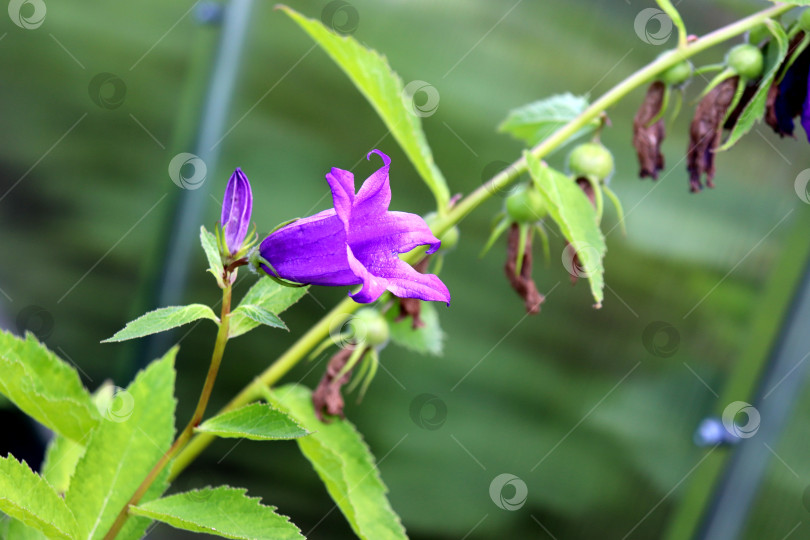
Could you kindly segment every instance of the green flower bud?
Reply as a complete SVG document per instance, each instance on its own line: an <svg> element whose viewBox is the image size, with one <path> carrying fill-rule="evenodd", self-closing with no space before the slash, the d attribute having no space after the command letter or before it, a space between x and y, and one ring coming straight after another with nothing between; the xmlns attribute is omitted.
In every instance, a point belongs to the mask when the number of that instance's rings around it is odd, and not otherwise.
<svg viewBox="0 0 810 540"><path fill-rule="evenodd" d="M512 221L520 223L532 223L538 221L547 215L548 211L544 199L542 195L533 184L529 183L518 186L514 192L507 197L505 202L507 214Z"/></svg>
<svg viewBox="0 0 810 540"><path fill-rule="evenodd" d="M606 180L612 174L614 167L614 160L610 151L600 143L591 142L578 145L569 155L568 160L568 166L571 172L577 177L594 178L600 180Z"/></svg>
<svg viewBox="0 0 810 540"><path fill-rule="evenodd" d="M726 59L727 65L737 74L746 79L754 79L760 76L763 70L764 65L764 61L762 53L758 47L748 44L740 44L731 49L728 53Z"/></svg>
<svg viewBox="0 0 810 540"><path fill-rule="evenodd" d="M693 66L691 62L687 60L684 60L666 70L660 75L660 79L666 84L670 86L679 86L686 82L692 76L693 70Z"/></svg>
<svg viewBox="0 0 810 540"><path fill-rule="evenodd" d="M376 309L370 308L362 308L347 322L351 332L349 339L357 344L377 348L387 343L390 336L389 326L386 320Z"/></svg>

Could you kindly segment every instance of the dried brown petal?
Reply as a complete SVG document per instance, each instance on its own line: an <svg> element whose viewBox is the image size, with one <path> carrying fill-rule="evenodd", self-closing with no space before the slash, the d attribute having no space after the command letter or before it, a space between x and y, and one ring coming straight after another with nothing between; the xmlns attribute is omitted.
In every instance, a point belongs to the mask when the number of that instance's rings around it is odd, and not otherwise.
<svg viewBox="0 0 810 540"><path fill-rule="evenodd" d="M329 415L344 417L344 402L341 392L342 386L348 383L351 377L351 370L336 381L335 378L348 361L355 347L350 345L338 351L330 360L325 373L312 395L312 401L316 415L321 421L325 421L324 412Z"/></svg>
<svg viewBox="0 0 810 540"><path fill-rule="evenodd" d="M806 102L808 87L808 75L810 71L810 47L801 53L783 75L780 83L774 82L769 90L766 106L765 122L781 137L788 136L794 137L795 125L793 119L797 116L801 115ZM805 37L805 32L800 32L791 41L788 54L779 70L783 70L788 58L792 58L794 53Z"/></svg>
<svg viewBox="0 0 810 540"><path fill-rule="evenodd" d="M656 81L650 85L644 100L633 120L633 146L635 147L640 165L639 178L650 177L657 181L659 171L664 169L664 158L661 152L661 145L665 137L665 128L663 118L650 125L650 122L660 113L663 103L666 87L662 81Z"/></svg>
<svg viewBox="0 0 810 540"><path fill-rule="evenodd" d="M720 144L722 133L722 125L728 109L732 102L738 85L739 77L735 76L721 82L707 94L703 98L698 105L690 127L690 141L687 154L687 169L690 175L690 191L697 192L701 190L703 186L701 180L706 175L706 184L709 188L714 187L712 181L715 174L715 150Z"/></svg>
<svg viewBox="0 0 810 540"><path fill-rule="evenodd" d="M593 207L596 208L595 195L593 184L586 178L577 178L576 181L577 184L582 190L585 193Z"/></svg>
<svg viewBox="0 0 810 540"><path fill-rule="evenodd" d="M531 239L529 235L527 238L524 255L520 272L516 276L517 261L520 239L520 230L518 224L512 224L508 235L507 254L507 260L504 268L507 277L512 287L524 300L527 314L537 314L540 310L540 305L544 300L544 296L540 294L531 276L532 266Z"/></svg>
<svg viewBox="0 0 810 540"><path fill-rule="evenodd" d="M399 298L399 314L395 321L397 322L408 317L412 317L412 326L413 330L423 327L425 323L420 319L421 311L421 300L413 298ZM413 266L415 270L423 274L427 271L427 267L429 262L429 256L423 259Z"/></svg>
<svg viewBox="0 0 810 540"><path fill-rule="evenodd" d="M784 137L785 134L780 127L775 109L775 104L779 94L779 85L775 83L769 88L766 104L765 122L772 128L774 132L780 135L780 137Z"/></svg>

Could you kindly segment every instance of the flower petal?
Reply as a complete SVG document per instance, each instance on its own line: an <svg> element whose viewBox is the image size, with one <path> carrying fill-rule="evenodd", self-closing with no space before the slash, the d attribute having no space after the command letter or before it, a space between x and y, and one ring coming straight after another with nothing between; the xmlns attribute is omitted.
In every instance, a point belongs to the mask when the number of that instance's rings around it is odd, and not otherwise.
<svg viewBox="0 0 810 540"><path fill-rule="evenodd" d="M441 242L434 236L426 223L420 216L404 212L387 212L381 215L373 216L363 219L359 219L353 214L348 236L348 242L355 254L362 260L370 254L377 252L388 253L406 253L421 245L429 245L430 247L426 254L433 254L440 246Z"/></svg>
<svg viewBox="0 0 810 540"><path fill-rule="evenodd" d="M387 211L390 204L391 197L391 193L389 181L389 168L391 160L388 156L380 151L375 149L366 156L369 161L372 154L377 154L382 158L384 165L367 178L357 193L353 209L353 213L359 217L364 216L369 216Z"/></svg>
<svg viewBox="0 0 810 540"><path fill-rule="evenodd" d="M339 218L348 226L352 208L354 204L355 194L354 176L351 172L341 169L333 167L330 172L326 175L327 182L329 183L332 194L335 209Z"/></svg>
<svg viewBox="0 0 810 540"><path fill-rule="evenodd" d="M361 290L349 295L358 303L370 303L376 301L383 292L387 289L389 284L387 280L371 273L355 256L352 251L351 247L346 245L346 253L349 266L354 273L363 283Z"/></svg>
<svg viewBox="0 0 810 540"><path fill-rule="evenodd" d="M222 207L221 224L224 230L225 242L230 254L237 253L248 233L252 208L252 192L248 178L238 167L231 176L227 185Z"/></svg>
<svg viewBox="0 0 810 540"><path fill-rule="evenodd" d="M310 217L298 220L272 233L260 244L260 253L273 267L281 278L296 282L332 286L339 286L359 284L362 280L356 276L350 267L345 253L346 237L344 225L333 208ZM274 273L268 268L264 268L267 273Z"/></svg>
<svg viewBox="0 0 810 540"><path fill-rule="evenodd" d="M436 275L420 273L407 263L394 256L386 259L375 259L365 262L365 268L380 280L387 281L387 289L396 296L402 298L416 298L427 301L442 301L449 305L451 298L448 288Z"/></svg>

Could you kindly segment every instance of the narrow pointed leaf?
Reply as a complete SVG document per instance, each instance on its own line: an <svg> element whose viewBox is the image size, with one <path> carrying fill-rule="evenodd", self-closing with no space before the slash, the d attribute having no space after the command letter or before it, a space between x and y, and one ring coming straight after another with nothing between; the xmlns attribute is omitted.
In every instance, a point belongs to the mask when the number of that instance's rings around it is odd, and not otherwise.
<svg viewBox="0 0 810 540"><path fill-rule="evenodd" d="M403 96L405 88L399 76L391 69L386 58L374 50L366 48L351 36L340 36L328 29L319 21L307 18L289 7L281 6L282 10L313 38L347 75L361 93L370 103L388 128L433 194L440 209L446 208L449 201L449 190L442 174L434 162L433 156L421 126L421 117L416 115L411 104L406 105Z"/></svg>
<svg viewBox="0 0 810 540"><path fill-rule="evenodd" d="M196 431L209 433L226 438L245 438L253 440L277 440L292 439L305 436L310 433L287 414L264 403L253 403L242 408L224 413L208 420L198 427Z"/></svg>
<svg viewBox="0 0 810 540"><path fill-rule="evenodd" d="M263 324L272 327L288 330L287 326L284 323L277 315L259 306L248 304L241 304L234 310L233 315L237 315L241 318L245 318L259 325Z"/></svg>
<svg viewBox="0 0 810 540"><path fill-rule="evenodd" d="M606 250L604 238L597 223L595 210L584 193L573 180L553 169L529 153L525 152L529 172L533 180L545 197L551 218L555 221L566 239L575 249L585 274L589 280L591 291L598 306L603 301L604 276L603 258Z"/></svg>
<svg viewBox="0 0 810 540"><path fill-rule="evenodd" d="M304 538L297 527L289 521L287 517L277 514L275 507L262 505L259 498L247 497L246 490L224 486L216 488L206 488L173 495L131 508L131 513L166 523L179 529L239 540L296 540Z"/></svg>
<svg viewBox="0 0 810 540"><path fill-rule="evenodd" d="M174 414L176 402L173 395L175 378L174 361L177 349L174 348L139 374L125 391L128 396L126 409L119 408L105 418L91 435L84 456L80 459L66 495L66 501L75 514L78 524L78 539L87 540L102 538L143 479L170 446L174 436ZM156 483L159 489L150 489L143 501L160 496L160 490L166 485L165 481Z"/></svg>
<svg viewBox="0 0 810 540"><path fill-rule="evenodd" d="M218 324L219 320L211 308L202 304L191 304L184 306L171 306L157 309L147 313L129 323L112 337L102 341L102 343L117 342L141 337L165 331L202 319L209 319Z"/></svg>
<svg viewBox="0 0 810 540"><path fill-rule="evenodd" d="M200 240L209 265L209 271L215 277L220 288L224 288L223 275L224 269L216 237L213 233L209 232L204 226L201 226L200 235Z"/></svg>
<svg viewBox="0 0 810 540"><path fill-rule="evenodd" d="M558 129L581 114L589 105L587 98L569 93L564 93L542 99L512 110L498 128L499 132L508 133L517 139L524 141L528 146L534 146L552 134ZM568 139L566 143L592 132L599 126L599 119L592 121Z"/></svg>
<svg viewBox="0 0 810 540"><path fill-rule="evenodd" d="M300 385L287 385L267 393L267 400L285 410L298 422L313 433L297 440L299 447L323 481L327 490L346 518L357 536L365 540L407 539L406 535L399 518L392 509L386 495L387 489L381 479L372 454L360 435L351 423L343 419L336 419L328 424L322 423L315 417L310 390Z"/></svg>
<svg viewBox="0 0 810 540"><path fill-rule="evenodd" d="M24 412L55 432L74 440L81 440L97 425L99 416L88 392L82 385L76 370L45 347L29 333L24 340L7 332L0 331L0 392Z"/></svg>
<svg viewBox="0 0 810 540"><path fill-rule="evenodd" d="M244 312L240 312L240 307L249 305L254 306L272 314L279 315L299 300L307 293L308 287L287 287L279 284L270 279L261 278L257 281L245 295L240 304L231 315L229 329L229 337L233 338L241 335L263 324L251 318Z"/></svg>
<svg viewBox="0 0 810 540"><path fill-rule="evenodd" d="M398 314L397 309L390 309L386 314L386 318L389 322L391 340L398 345L419 353L441 356L443 352L445 334L441 328L437 311L432 303L422 301L420 318L424 325L414 330L412 318L408 317L396 322Z"/></svg>
<svg viewBox="0 0 810 540"><path fill-rule="evenodd" d="M0 511L43 533L50 538L54 538L71 540L75 538L77 527L76 519L69 509L65 502L43 478L32 471L26 463L18 461L10 454L7 458L0 457Z"/></svg>
<svg viewBox="0 0 810 540"><path fill-rule="evenodd" d="M765 112L769 90L788 52L789 42L787 35L780 24L771 22L769 26L772 33L773 38L767 48L765 62L765 72L754 95L746 105L741 113L728 138L718 151L730 149L739 139L750 131L757 121L761 121Z"/></svg>

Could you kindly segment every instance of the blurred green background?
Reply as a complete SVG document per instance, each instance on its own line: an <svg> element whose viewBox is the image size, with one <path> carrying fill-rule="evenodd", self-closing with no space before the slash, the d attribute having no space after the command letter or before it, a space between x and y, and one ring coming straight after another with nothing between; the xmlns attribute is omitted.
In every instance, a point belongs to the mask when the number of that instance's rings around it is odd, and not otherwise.
<svg viewBox="0 0 810 540"><path fill-rule="evenodd" d="M361 405L349 395L347 411L377 457L393 505L413 538L624 538L659 538L677 513L707 451L692 443L700 419L724 410L719 398L752 343L770 342L757 319L781 320L785 306L767 302L776 293L787 297L796 280L779 278L787 260L805 261L806 249L795 231L808 224L808 208L794 193L794 179L809 164L806 138L780 140L761 126L718 160L717 188L691 196L683 162L691 106L687 103L664 144L668 168L659 182L639 181L631 141L632 117L644 93L639 89L609 113L613 125L601 135L618 162L612 184L627 212L627 235L622 235L612 210L605 217L607 291L603 309L594 311L586 282L572 287L559 259L564 244L553 238L549 264L537 260L534 274L541 292L550 293L538 317L528 317L503 276L503 242L482 259L477 256L503 198L496 196L461 223L462 243L446 259L442 277L454 296L451 308L438 307L447 337L443 358L419 356L390 345L382 355L383 367ZM33 330L55 351L78 366L90 390L109 378L124 387L138 365L138 346L99 344L148 307L175 203L189 193L174 186L166 170L177 149L178 113L194 98L193 59L217 29L199 23L196 3L147 0L136 3L49 3L43 26L26 31L0 15L0 218L4 264L0 268L0 323L15 331ZM522 144L494 130L511 108L563 91L597 96L676 42L652 45L637 37L633 21L652 1L495 2L454 0L442 2L350 0L358 22L354 37L384 54L405 82L422 79L439 90L440 106L423 123L437 161L454 193L469 193L498 168L519 156ZM255 3L218 166L207 171L205 226L214 227L227 175L239 165L254 187L254 219L260 231L330 205L324 174L332 167L353 168L359 180L377 168L361 158L374 146L392 156L393 209L422 213L432 210L430 194L370 106L325 54L271 3ZM217 441L175 483L176 490L226 483L245 487L292 518L310 538L351 538L350 530L294 444ZM747 524L745 539L807 537L807 505L801 502L810 471L806 457L808 397L796 401ZM347 292L318 288L285 315L291 334L260 330L230 343L210 411L225 403ZM179 424L189 417L207 367L214 330L203 323L182 338L178 366ZM702 34L769 3L685 0L678 5L692 33ZM219 296L194 236L185 300L214 303ZM490 482L503 472L518 476L528 487L527 503L516 512L500 509L489 496ZM90 82L98 73L113 73L127 89L121 105L107 109L94 103ZM668 340L644 344L643 333L654 320L671 324L679 338L673 355L651 353ZM286 379L315 386L325 366L324 359L298 366ZM0 435L9 449L37 436L9 423ZM327 1L289 3L311 17L320 18ZM447 410L431 425L436 410L419 399L431 393ZM719 62L725 50L715 49L697 58L698 63ZM158 526L149 538L184 537L166 526ZM558 152L549 161L561 167L566 152ZM693 100L703 85L693 84L686 94ZM237 290L245 291L253 277L243 277Z"/></svg>

